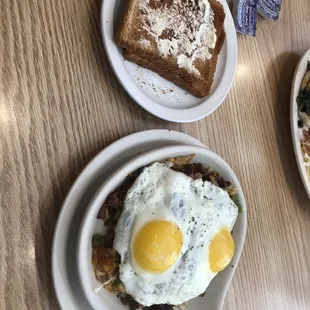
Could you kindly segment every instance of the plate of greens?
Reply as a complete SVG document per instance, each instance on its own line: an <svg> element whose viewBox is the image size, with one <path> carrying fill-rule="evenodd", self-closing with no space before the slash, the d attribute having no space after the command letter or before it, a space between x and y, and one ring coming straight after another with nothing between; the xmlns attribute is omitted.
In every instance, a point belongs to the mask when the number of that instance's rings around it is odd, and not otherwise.
<svg viewBox="0 0 310 310"><path fill-rule="evenodd" d="M295 72L291 94L291 129L294 149L297 163L304 186L310 199L310 48L301 59Z"/></svg>

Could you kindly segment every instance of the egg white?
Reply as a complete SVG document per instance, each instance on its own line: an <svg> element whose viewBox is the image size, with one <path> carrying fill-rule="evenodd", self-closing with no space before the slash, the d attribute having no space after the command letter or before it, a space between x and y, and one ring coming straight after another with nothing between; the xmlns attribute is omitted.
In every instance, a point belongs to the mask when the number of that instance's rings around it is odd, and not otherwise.
<svg viewBox="0 0 310 310"><path fill-rule="evenodd" d="M231 231L238 215L238 208L230 198L227 192L207 181L194 180L182 173L173 171L167 164L155 163L145 168L127 193L123 211L117 225L115 234L114 247L121 256L120 277L125 286L127 293L131 295L140 303L146 306L157 304L171 304L176 305L187 301L203 293L216 274L210 270L209 261L209 246L211 241L218 232L224 228ZM169 270L158 274L150 273L142 269L135 261L131 251L131 244L135 239L137 234L146 223L156 220L165 220L177 224L183 235L183 243L180 256L176 262Z"/></svg>

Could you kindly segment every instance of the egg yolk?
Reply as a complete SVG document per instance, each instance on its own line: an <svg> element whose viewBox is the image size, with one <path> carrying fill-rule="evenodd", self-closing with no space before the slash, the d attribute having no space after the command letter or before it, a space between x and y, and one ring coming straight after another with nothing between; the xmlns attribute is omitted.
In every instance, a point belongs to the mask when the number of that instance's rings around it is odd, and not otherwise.
<svg viewBox="0 0 310 310"><path fill-rule="evenodd" d="M209 253L209 262L210 268L212 272L218 272L222 270L227 267L231 260L233 256L234 252L234 241L231 235L230 231L226 230L227 229L222 229L213 239L210 244Z"/></svg>
<svg viewBox="0 0 310 310"><path fill-rule="evenodd" d="M168 221L158 220L147 223L139 232L134 242L132 251L133 251L134 258L140 267L146 271L152 273L161 273L169 269L176 261L180 254L182 247L183 236L179 228L175 224Z"/></svg>

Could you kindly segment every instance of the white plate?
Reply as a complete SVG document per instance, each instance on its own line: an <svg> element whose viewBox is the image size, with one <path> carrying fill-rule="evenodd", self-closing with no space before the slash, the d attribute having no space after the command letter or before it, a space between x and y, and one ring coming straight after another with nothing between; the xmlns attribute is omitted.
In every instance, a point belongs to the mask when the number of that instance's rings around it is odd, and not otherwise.
<svg viewBox="0 0 310 310"><path fill-rule="evenodd" d="M92 308L87 301L80 284L77 272L76 254L77 246L77 238L81 222L87 207L93 196L104 181L119 167L132 158L146 151L164 146L178 144L186 144L204 147L206 146L194 138L182 133L168 130L151 130L137 133L130 135L119 140L110 145L98 154L86 167L77 179L71 189L63 205L59 215L54 235L52 255L52 270L54 286L59 303L62 309L67 310L91 310Z"/></svg>
<svg viewBox="0 0 310 310"><path fill-rule="evenodd" d="M246 205L244 195L239 182L235 174L228 164L217 154L205 148L187 145L177 145L157 149L144 153L127 162L113 174L106 181L100 188L90 203L85 213L80 230L78 244L78 268L83 288L86 295L95 310L128 310L128 307L123 305L116 296L103 289L98 289L101 285L95 278L91 261L92 252L91 241L93 235L98 232L98 225L97 215L109 193L116 189L130 173L153 162L175 157L186 156L190 154L195 154L194 162L202 163L205 166L213 167L225 179L230 181L238 190L239 200L242 207L243 213L239 215L233 229L233 236L235 243L235 249L234 256L229 266L214 278L208 288L203 298L200 297L192 299L188 304L188 310L221 310L230 283L241 255L246 233Z"/></svg>
<svg viewBox="0 0 310 310"><path fill-rule="evenodd" d="M127 92L141 107L158 117L169 121L182 123L195 121L203 118L213 112L224 100L232 84L236 68L237 60L237 40L235 26L228 6L225 0L218 0L225 7L226 17L224 26L226 33L226 39L219 57L213 85L210 96L203 98L196 98L177 86L149 70L145 69L123 59L122 50L117 47L113 39L114 27L117 23L123 6L118 5L123 1L115 0L103 0L101 8L101 29L104 43L107 55L115 74L122 85Z"/></svg>
<svg viewBox="0 0 310 310"><path fill-rule="evenodd" d="M300 128L298 128L298 121L299 117L298 114L298 108L296 100L300 90L301 84L307 69L307 64L310 59L310 48L301 59L299 63L295 72L291 94L291 131L293 140L293 144L297 163L302 180L307 193L310 199L310 182L308 179L306 169L304 165L303 157L301 149L301 140L302 132Z"/></svg>

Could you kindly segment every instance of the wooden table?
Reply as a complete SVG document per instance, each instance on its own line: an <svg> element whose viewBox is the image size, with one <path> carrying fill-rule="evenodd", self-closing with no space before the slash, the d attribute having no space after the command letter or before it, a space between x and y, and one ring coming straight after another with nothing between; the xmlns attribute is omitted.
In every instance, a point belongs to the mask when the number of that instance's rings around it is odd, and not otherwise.
<svg viewBox="0 0 310 310"><path fill-rule="evenodd" d="M224 310L272 309L310 309L310 203L303 188L293 153L290 131L289 115L290 91L293 73L299 58L310 46L310 0L285 1L281 18L278 23L259 19L257 38L239 36L239 61L233 88L222 106L206 119L190 124L175 124L160 120L141 109L128 97L114 76L106 58L100 35L99 18L100 0L87 0L81 1L61 0L1 0L0 5L0 194L1 199L0 220L0 309L59 309L51 279L51 243L57 216L72 183L91 158L111 142L130 133L148 129L167 128L184 132L199 139L227 160L240 178L248 203L248 234L242 258L228 293Z"/></svg>

